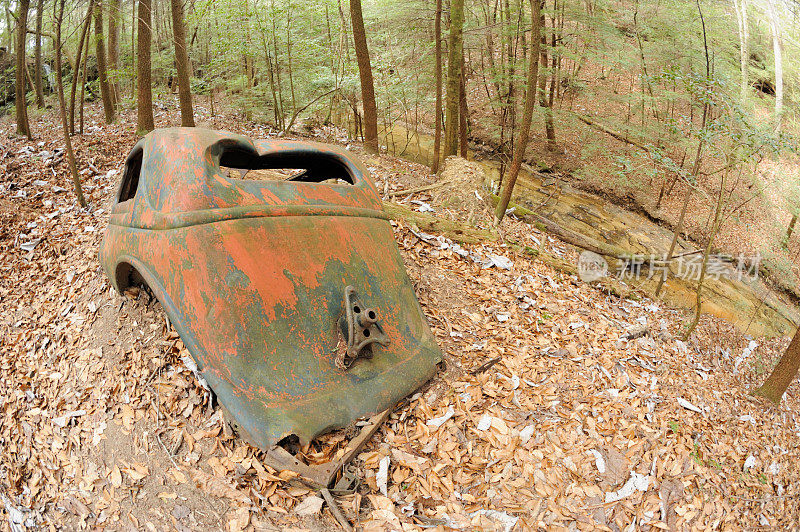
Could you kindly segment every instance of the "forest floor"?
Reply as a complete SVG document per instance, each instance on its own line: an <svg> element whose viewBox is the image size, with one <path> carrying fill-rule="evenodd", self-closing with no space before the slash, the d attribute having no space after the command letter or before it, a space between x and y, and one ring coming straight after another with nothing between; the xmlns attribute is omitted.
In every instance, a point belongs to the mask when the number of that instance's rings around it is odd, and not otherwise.
<svg viewBox="0 0 800 532"><path fill-rule="evenodd" d="M800 520L800 385L793 383L778 409L748 396L784 350L788 339L748 338L723 321L705 316L689 342L677 341L687 316L656 301L622 299L550 267L532 255L494 241L458 247L445 238L396 221L394 234L423 308L446 356L443 370L428 385L401 403L351 465L361 484L354 493L337 497L346 518L366 530L438 528L593 530L720 528L729 530L791 528ZM159 306L145 291L114 294L96 258L124 159L136 140L132 114L109 126L102 125L98 109L91 107L85 134L74 138L89 208L77 208L67 170L56 115L47 112L33 119L34 142L16 136L10 119L0 121L0 481L0 511L4 528L215 529L237 530L336 529L336 521L317 495L263 464L263 454L229 433L220 411L184 362L187 353ZM314 139L344 144L366 162L380 190L390 192L432 182L424 167L388 156L369 156L334 130ZM505 232L517 241L574 261L575 250L520 222L509 220ZM207 117L198 109L198 124L264 138L276 134L271 128L228 117ZM328 460L344 443L344 433L335 432L319 438L301 452L310 463ZM178 124L173 108L159 108L156 119L159 126ZM439 211L440 196L423 194L410 198ZM476 199L469 209L472 216L488 215L488 208ZM648 335L626 340L644 327Z"/></svg>

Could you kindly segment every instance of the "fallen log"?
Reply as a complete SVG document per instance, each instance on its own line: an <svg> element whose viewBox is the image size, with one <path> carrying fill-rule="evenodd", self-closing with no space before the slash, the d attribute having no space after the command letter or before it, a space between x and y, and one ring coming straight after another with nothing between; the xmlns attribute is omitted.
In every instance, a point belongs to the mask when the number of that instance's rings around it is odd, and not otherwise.
<svg viewBox="0 0 800 532"><path fill-rule="evenodd" d="M514 215L527 223L555 236L564 242L585 250L591 251L603 256L622 261L634 261L638 264L650 266L654 260L647 256L633 253L618 246L597 240L593 238L560 226L554 221L517 204L510 203L509 208L514 210ZM496 203L497 195L492 195L492 201Z"/></svg>
<svg viewBox="0 0 800 532"><path fill-rule="evenodd" d="M468 243L476 243L500 240L500 235L494 231L475 228L452 220L415 211L403 205L392 202L384 202L383 206L390 219L397 220L402 220L415 225L421 229L442 234L457 242Z"/></svg>
<svg viewBox="0 0 800 532"><path fill-rule="evenodd" d="M431 184L407 189L398 191L390 192L387 196L392 197L403 196L412 194L422 192L433 190L441 187L449 183L446 181L439 181L439 182Z"/></svg>
<svg viewBox="0 0 800 532"><path fill-rule="evenodd" d="M462 243L471 244L489 241L500 241L500 235L495 231L479 229L452 220L414 211L403 205L391 202L384 202L384 209L391 219L415 225L421 230L434 233L440 233L454 241ZM532 256L551 267L563 273L573 275L577 274L577 266L546 252L511 240L506 238L507 245L516 251ZM641 297L633 290L612 278L604 278L597 283L600 288L618 297L637 300Z"/></svg>
<svg viewBox="0 0 800 532"><path fill-rule="evenodd" d="M595 121L588 117L579 114L575 114L576 118L588 125L597 129L620 141L636 147L648 153L652 152L652 148L645 145L630 138L626 135L620 133L600 123Z"/></svg>

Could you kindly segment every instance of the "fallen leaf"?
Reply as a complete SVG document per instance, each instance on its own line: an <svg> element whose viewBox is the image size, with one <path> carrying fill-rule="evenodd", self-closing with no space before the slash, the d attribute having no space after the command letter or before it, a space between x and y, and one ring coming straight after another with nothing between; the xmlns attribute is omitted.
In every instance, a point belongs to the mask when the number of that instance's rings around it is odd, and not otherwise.
<svg viewBox="0 0 800 532"><path fill-rule="evenodd" d="M314 515L320 512L324 501L322 498L313 495L307 497L296 506L295 513L302 516Z"/></svg>

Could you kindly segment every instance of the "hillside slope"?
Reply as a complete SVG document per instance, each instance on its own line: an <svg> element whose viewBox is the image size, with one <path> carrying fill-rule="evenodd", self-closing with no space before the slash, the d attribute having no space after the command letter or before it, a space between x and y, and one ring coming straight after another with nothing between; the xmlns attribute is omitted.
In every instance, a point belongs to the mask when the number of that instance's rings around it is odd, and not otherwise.
<svg viewBox="0 0 800 532"><path fill-rule="evenodd" d="M764 406L747 395L776 360L787 340L748 339L720 320L704 318L693 341L677 342L683 315L656 302L624 300L549 267L529 253L495 242L458 245L398 220L394 233L421 303L447 357L443 369L423 390L402 402L353 464L353 474L361 480L357 492L337 497L345 515L366 528L474 527L523 530L536 527L621 530L633 523L639 528L788 528L799 520L798 489L800 386L792 384L780 409ZM187 353L147 291L113 294L96 261L97 246L107 222L109 202L125 156L135 140L129 115L113 126L93 125L76 143L91 210L76 209L62 158L55 117L47 114L33 125L38 139L31 143L13 136L10 122L0 122L1 149L0 324L0 498L5 519L22 527L44 526L166 529L330 529L337 525L327 509L318 510L313 493L263 465L261 453L229 434L219 409L181 358ZM428 179L422 167L386 156L365 159L380 189L391 192ZM522 224L511 223L507 236L571 261L576 251ZM341 430L323 437L301 451L309 462L323 461L334 455L346 436ZM201 117L203 124L260 137L274 135L269 128L224 117ZM650 334L626 341L644 326ZM158 120L176 123L168 110Z"/></svg>

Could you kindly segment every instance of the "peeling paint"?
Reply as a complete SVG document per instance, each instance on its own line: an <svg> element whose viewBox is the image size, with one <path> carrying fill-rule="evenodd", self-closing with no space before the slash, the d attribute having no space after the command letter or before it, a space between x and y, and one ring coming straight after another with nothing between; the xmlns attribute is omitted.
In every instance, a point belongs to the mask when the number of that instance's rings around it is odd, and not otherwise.
<svg viewBox="0 0 800 532"><path fill-rule="evenodd" d="M137 144L129 160L100 251L100 262L115 288L121 292L129 285L131 268L138 272L162 304L208 383L252 443L266 449L291 433L304 442L329 429L344 426L359 417L382 411L429 380L442 356L419 305L401 259L377 191L364 167L347 153L331 146L308 142L252 140L242 136L196 128L173 128L153 131ZM344 307L347 287L352 286L365 306L376 309L385 344L371 343L372 357L353 359L347 369L337 366L337 345L347 332ZM260 181L229 178L220 169L220 162L254 165L260 168L308 167L307 181ZM141 170L135 196L120 202L126 179L132 178L136 148L142 149ZM352 184L321 182L330 173L331 177L345 175Z"/></svg>

